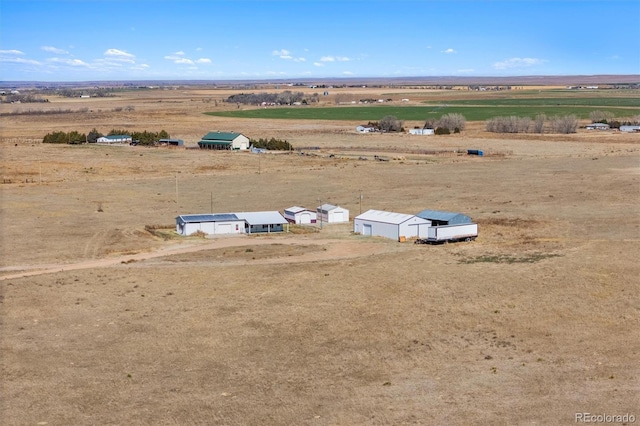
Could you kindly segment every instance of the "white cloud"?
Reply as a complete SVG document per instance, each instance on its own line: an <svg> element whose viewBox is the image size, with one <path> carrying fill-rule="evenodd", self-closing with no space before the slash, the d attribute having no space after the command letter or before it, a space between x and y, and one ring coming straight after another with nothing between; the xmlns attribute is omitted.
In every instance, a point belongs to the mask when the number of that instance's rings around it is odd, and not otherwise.
<svg viewBox="0 0 640 426"><path fill-rule="evenodd" d="M68 54L69 52L65 50L61 49L51 46L43 46L40 48L44 51L53 53L58 54Z"/></svg>
<svg viewBox="0 0 640 426"><path fill-rule="evenodd" d="M514 57L516 58L511 58L504 61L494 63L493 66L495 69L504 70L502 69L522 68L529 67L542 64L547 61L541 59L535 58L522 58Z"/></svg>
<svg viewBox="0 0 640 426"><path fill-rule="evenodd" d="M340 62L346 62L351 60L350 58L346 57L342 57L338 56L340 57L336 57L336 60Z"/></svg>
<svg viewBox="0 0 640 426"><path fill-rule="evenodd" d="M314 62L313 64L318 67L324 67L325 65L324 63L318 62Z"/></svg>
<svg viewBox="0 0 640 426"><path fill-rule="evenodd" d="M24 55L25 53L21 51L17 50L0 50L0 54L17 55Z"/></svg>
<svg viewBox="0 0 640 426"><path fill-rule="evenodd" d="M320 58L321 63L322 62L334 62L336 59L332 56L324 56Z"/></svg>
<svg viewBox="0 0 640 426"><path fill-rule="evenodd" d="M22 64L37 65L41 65L41 63L37 61L18 57L10 57L0 56L0 62L7 63L17 63Z"/></svg>
<svg viewBox="0 0 640 426"><path fill-rule="evenodd" d="M83 61L78 59L60 58L51 58L47 61L62 64L76 67L91 67L91 65Z"/></svg>
<svg viewBox="0 0 640 426"><path fill-rule="evenodd" d="M354 75L354 73L350 71L345 71L341 74L346 75L350 75L348 76Z"/></svg>
<svg viewBox="0 0 640 426"><path fill-rule="evenodd" d="M179 52L175 52L174 55L183 56L186 54L182 51L177 51Z"/></svg>
<svg viewBox="0 0 640 426"><path fill-rule="evenodd" d="M114 63L110 61L113 61L123 63L135 64L135 55L128 53L128 52L116 49L109 49L104 52L104 54L106 57L106 61L113 65L117 65Z"/></svg>
<svg viewBox="0 0 640 426"><path fill-rule="evenodd" d="M277 56L281 58L282 59L292 59L291 53L287 50L286 49L282 49L280 50L274 50L272 53L273 56Z"/></svg>
<svg viewBox="0 0 640 426"><path fill-rule="evenodd" d="M194 62L198 63L212 63L211 59L205 58L200 58Z"/></svg>
<svg viewBox="0 0 640 426"><path fill-rule="evenodd" d="M174 63L178 64L182 64L193 65L194 63L193 61L187 58L179 58L174 60Z"/></svg>
<svg viewBox="0 0 640 426"><path fill-rule="evenodd" d="M457 51L451 48L449 48L441 52L447 54L452 54L457 53Z"/></svg>

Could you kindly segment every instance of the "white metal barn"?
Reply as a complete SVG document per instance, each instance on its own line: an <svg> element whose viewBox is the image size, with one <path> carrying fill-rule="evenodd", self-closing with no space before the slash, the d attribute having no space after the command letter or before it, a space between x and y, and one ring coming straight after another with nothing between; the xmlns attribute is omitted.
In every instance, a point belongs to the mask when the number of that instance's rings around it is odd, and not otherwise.
<svg viewBox="0 0 640 426"><path fill-rule="evenodd" d="M191 235L199 231L209 235L237 234L241 234L245 233L245 220L237 217L235 214L203 214L181 215L176 218L176 232L181 235L186 236Z"/></svg>
<svg viewBox="0 0 640 426"><path fill-rule="evenodd" d="M345 209L341 207L329 204L324 204L316 208L318 220L324 223L341 223L349 221L349 210Z"/></svg>
<svg viewBox="0 0 640 426"><path fill-rule="evenodd" d="M409 133L413 135L433 135L436 131L432 128L417 128L415 129L411 129L410 128Z"/></svg>
<svg viewBox="0 0 640 426"><path fill-rule="evenodd" d="M291 223L298 224L313 224L317 222L317 213L309 209L302 207L297 206L293 206L284 210L284 216L287 221Z"/></svg>
<svg viewBox="0 0 640 426"><path fill-rule="evenodd" d="M354 218L354 233L360 234L366 236L379 236L396 240L401 241L403 236L406 239L417 237L418 238L426 238L431 221L413 215L375 210L369 210Z"/></svg>

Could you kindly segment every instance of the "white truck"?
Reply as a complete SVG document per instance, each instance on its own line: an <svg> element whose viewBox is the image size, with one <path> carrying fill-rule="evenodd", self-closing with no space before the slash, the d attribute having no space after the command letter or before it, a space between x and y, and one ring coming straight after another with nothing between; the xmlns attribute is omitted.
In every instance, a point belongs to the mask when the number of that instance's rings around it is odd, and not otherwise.
<svg viewBox="0 0 640 426"><path fill-rule="evenodd" d="M416 244L438 244L450 242L465 241L470 241L475 240L478 235L478 226L474 223L467 223L465 224L442 225L436 226L432 226L427 229L427 238L420 239L416 240Z"/></svg>

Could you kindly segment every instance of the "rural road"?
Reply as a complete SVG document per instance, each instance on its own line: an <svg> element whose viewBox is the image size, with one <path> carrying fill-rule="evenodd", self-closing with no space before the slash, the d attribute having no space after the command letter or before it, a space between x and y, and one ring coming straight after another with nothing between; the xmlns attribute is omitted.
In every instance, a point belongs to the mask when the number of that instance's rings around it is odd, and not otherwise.
<svg viewBox="0 0 640 426"><path fill-rule="evenodd" d="M134 262L174 255L231 247L278 244L287 245L326 245L327 249L320 253L310 253L260 261L252 261L252 263L269 263L282 262L293 263L324 260L353 258L385 252L389 250L389 246L385 244L357 241L348 241L336 239L316 239L299 236L284 238L260 238L241 236L234 236L208 240L202 243L183 243L167 246L154 251L135 254L122 255L99 259L95 259L72 263L66 263L39 265L31 265L9 266L0 268L0 273L18 271L14 273L0 276L0 281L39 275L50 274L67 271L106 267L125 263Z"/></svg>

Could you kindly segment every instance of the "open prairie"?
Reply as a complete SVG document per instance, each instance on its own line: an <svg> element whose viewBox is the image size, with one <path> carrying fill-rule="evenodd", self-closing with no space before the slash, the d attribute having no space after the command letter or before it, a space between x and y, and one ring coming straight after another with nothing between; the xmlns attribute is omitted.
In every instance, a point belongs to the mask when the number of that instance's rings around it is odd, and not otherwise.
<svg viewBox="0 0 640 426"><path fill-rule="evenodd" d="M356 134L356 122L344 120L277 120L217 117L203 113L238 108L223 102L235 89L182 88L174 90L124 91L109 99L52 99L46 104L0 105L0 113L31 109L72 110L68 113L3 116L0 131L2 155L0 301L1 423L6 425L135 424L311 425L464 424L574 424L576 413L640 416L638 397L640 389L640 295L638 288L640 245L640 134L580 130L570 135L487 133L482 122L470 122L460 135ZM349 209L352 217L370 208L414 214L426 208L467 213L479 224L479 238L475 242L430 246L352 235L352 224L292 229L290 233L218 238L178 237L172 230L177 214L285 209L296 204L312 208L326 201ZM90 131L93 127L104 134L112 129L165 130L191 148L207 131L238 131L252 138L284 138L301 151L267 154L121 146L41 144L42 137L50 131ZM420 89L339 89L356 97L407 97L413 106L424 100L463 99L459 93ZM468 148L485 150L485 158L464 155ZM375 154L390 161L374 161Z"/></svg>

